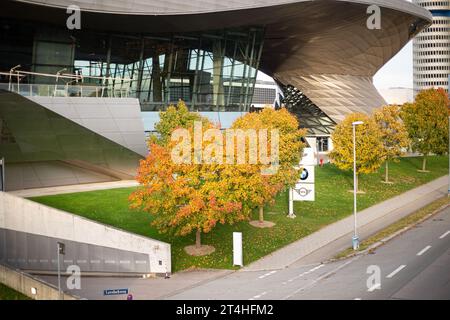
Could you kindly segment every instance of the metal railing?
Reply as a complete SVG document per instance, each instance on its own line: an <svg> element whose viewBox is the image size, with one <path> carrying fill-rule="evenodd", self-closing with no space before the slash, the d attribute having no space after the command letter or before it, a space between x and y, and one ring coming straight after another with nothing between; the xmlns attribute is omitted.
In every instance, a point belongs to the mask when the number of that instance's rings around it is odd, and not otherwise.
<svg viewBox="0 0 450 320"><path fill-rule="evenodd" d="M132 87L133 79L128 78L106 77L84 76L77 74L70 74L64 73L50 74L24 71L16 70L16 67L7 72L0 72L0 76L6 76L8 82L0 83L0 88L9 91L17 93L23 96L71 97L94 97L99 98L103 97L118 98L127 98L133 95ZM44 83L54 81L54 84L47 83L43 84L33 83L29 80L38 76L40 80L45 79ZM101 84L90 84L84 83L85 80L90 81L95 81ZM24 80L29 81L26 84Z"/></svg>

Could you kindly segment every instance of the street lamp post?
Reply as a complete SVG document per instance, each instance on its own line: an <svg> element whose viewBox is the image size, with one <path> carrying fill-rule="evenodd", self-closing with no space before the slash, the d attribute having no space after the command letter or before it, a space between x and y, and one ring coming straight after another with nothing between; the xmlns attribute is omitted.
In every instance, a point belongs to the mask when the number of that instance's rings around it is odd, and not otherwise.
<svg viewBox="0 0 450 320"><path fill-rule="evenodd" d="M60 256L63 255L64 257L65 253L65 244L60 242L57 242L57 261L58 267L57 265L58 281L58 287L59 299L62 300L63 298L61 287L61 275Z"/></svg>
<svg viewBox="0 0 450 320"><path fill-rule="evenodd" d="M356 155L356 127L357 125L361 125L365 122L359 121L357 121L352 123L353 135L353 157L354 185L354 235L352 239L353 250L355 250L356 251L359 247L359 238L357 232L357 188Z"/></svg>

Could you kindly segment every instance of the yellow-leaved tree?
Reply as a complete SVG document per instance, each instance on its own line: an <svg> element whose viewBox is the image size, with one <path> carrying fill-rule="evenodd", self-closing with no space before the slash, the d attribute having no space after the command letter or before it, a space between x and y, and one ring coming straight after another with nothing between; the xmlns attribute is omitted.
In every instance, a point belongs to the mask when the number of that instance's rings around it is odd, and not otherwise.
<svg viewBox="0 0 450 320"><path fill-rule="evenodd" d="M384 183L391 183L389 180L389 161L398 161L398 159L409 145L410 142L406 128L400 117L400 107L396 105L389 105L380 108L375 111L373 116L380 129L383 146L383 152L382 156L385 162L385 179Z"/></svg>
<svg viewBox="0 0 450 320"><path fill-rule="evenodd" d="M331 162L342 170L348 171L353 170L354 159L353 154L353 122L362 121L365 123L356 126L356 171L357 177L356 188L359 192L358 179L359 174L365 174L372 173L378 170L383 163L383 159L382 155L384 150L382 142L382 137L380 129L374 119L364 114L359 113L350 114L340 123L336 127L332 135L333 144L334 148L330 155Z"/></svg>
<svg viewBox="0 0 450 320"><path fill-rule="evenodd" d="M271 152L278 152L276 163L272 161L268 167L259 151L258 153L258 163L237 165L229 168L233 177L230 178L241 191L239 194L239 201L250 210L258 208L259 212L259 221L253 221L251 225L263 227L274 226L269 222L264 221L264 205L273 203L277 194L286 189L294 186L299 179L300 172L293 166L298 166L303 152L304 144L301 139L306 135L306 130L300 129L297 118L286 109L275 110L272 108L268 107L257 113L250 113L237 119L232 125L232 129L237 130L243 130L248 133L252 130L259 132L263 132L267 129L267 142L265 143L259 139L258 148L260 152L262 147L269 151L269 157L273 155ZM247 154L253 150L250 135L246 137L246 152ZM278 132L275 136L270 133ZM277 137L278 142L273 140ZM275 144L277 148L273 150Z"/></svg>
<svg viewBox="0 0 450 320"><path fill-rule="evenodd" d="M150 136L149 144L155 143L159 145L167 145L170 141L171 135L174 130L178 128L193 128L195 121L202 121L207 127L209 121L198 113L194 112L190 112L186 105L184 101L180 100L176 105L170 105L166 111L160 111L159 113L160 121L155 125L155 129L158 134Z"/></svg>
<svg viewBox="0 0 450 320"><path fill-rule="evenodd" d="M449 99L446 92L442 89L431 89L422 91L418 94L414 103L408 103L402 106L401 115L407 129L411 143L412 151L423 154L423 159L422 172L427 172L426 168L427 156L432 153L437 154L442 154L447 152L449 138L448 133Z"/></svg>
<svg viewBox="0 0 450 320"><path fill-rule="evenodd" d="M229 170L220 158L224 157L218 148L223 145L224 135L219 129L207 120L197 118L195 113L185 112L182 105L182 112L178 115L174 115L175 108L168 109L169 114L162 117L159 124L161 140L149 142L150 152L146 159L141 160L136 180L140 183L140 187L130 195L129 199L131 208L142 210L151 214L153 218L152 224L162 233L168 233L177 236L185 236L195 232L195 245L186 247L187 254L198 256L208 255L215 250L212 246L202 245L201 240L202 233L209 233L219 224L230 224L249 219L238 200L236 193L240 192L238 188L230 185L228 180ZM208 161L217 156L217 162ZM198 162L194 159L197 155L201 156ZM200 143L195 142L197 136ZM215 154L212 150L218 150Z"/></svg>

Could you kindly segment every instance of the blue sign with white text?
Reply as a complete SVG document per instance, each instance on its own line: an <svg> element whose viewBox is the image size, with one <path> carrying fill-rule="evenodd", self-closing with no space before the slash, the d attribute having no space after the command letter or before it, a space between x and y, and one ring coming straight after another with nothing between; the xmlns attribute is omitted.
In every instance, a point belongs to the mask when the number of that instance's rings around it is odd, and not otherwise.
<svg viewBox="0 0 450 320"><path fill-rule="evenodd" d="M117 295L123 295L128 294L129 290L127 289L106 289L108 290L104 290L104 296Z"/></svg>

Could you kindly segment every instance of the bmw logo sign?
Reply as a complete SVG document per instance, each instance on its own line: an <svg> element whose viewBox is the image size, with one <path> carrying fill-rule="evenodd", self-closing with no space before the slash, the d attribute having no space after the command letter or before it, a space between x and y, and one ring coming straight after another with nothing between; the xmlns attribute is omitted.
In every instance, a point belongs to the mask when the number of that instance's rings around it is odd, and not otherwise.
<svg viewBox="0 0 450 320"><path fill-rule="evenodd" d="M302 171L300 178L303 181L307 180L309 176L309 174L308 170L304 168Z"/></svg>

